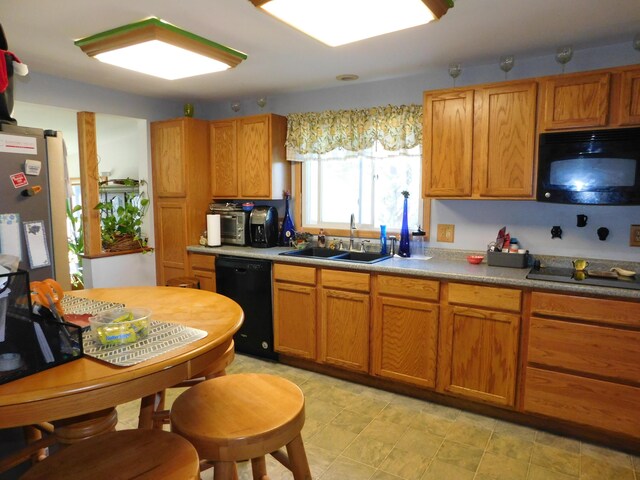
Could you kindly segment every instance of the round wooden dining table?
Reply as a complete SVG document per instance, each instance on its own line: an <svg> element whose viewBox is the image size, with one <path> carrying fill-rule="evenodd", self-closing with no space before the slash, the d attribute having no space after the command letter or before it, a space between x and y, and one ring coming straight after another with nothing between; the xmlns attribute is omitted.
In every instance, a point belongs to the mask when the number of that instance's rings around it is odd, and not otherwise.
<svg viewBox="0 0 640 480"><path fill-rule="evenodd" d="M115 427L117 419L114 406L150 395L195 376L221 357L230 346L235 332L240 328L245 315L239 305L227 297L204 290L173 287L158 287L150 286L78 290L66 294L101 301L121 303L128 307L145 307L152 310L152 320L181 324L206 331L206 337L130 367L119 367L85 356L81 358L0 386L0 429L51 421L62 430L74 427L66 443L73 443L73 435L79 440Z"/></svg>

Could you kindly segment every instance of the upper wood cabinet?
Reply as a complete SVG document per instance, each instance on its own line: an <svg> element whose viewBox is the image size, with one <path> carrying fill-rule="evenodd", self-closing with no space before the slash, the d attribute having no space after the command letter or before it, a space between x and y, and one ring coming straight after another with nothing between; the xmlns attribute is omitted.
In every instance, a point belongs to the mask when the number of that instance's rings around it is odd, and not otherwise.
<svg viewBox="0 0 640 480"><path fill-rule="evenodd" d="M212 168L211 189L212 197L218 198L281 199L283 190L290 190L290 167L286 160L284 143L286 138L286 117L270 114L266 114L235 119L212 121L210 125L210 151Z"/></svg>
<svg viewBox="0 0 640 480"><path fill-rule="evenodd" d="M640 125L640 67L636 67L622 70L616 80L616 89L619 93L614 117L614 121L621 126L634 125Z"/></svg>
<svg viewBox="0 0 640 480"><path fill-rule="evenodd" d="M423 195L427 197L464 197L472 195L471 177L473 153L472 147L473 133L473 90L444 90L446 91L424 92L423 143Z"/></svg>
<svg viewBox="0 0 640 480"><path fill-rule="evenodd" d="M535 81L518 81L484 86L471 89L455 89L424 93L423 166L423 193L425 197L446 198L533 198L534 192L536 101L537 86Z"/></svg>
<svg viewBox="0 0 640 480"><path fill-rule="evenodd" d="M612 69L541 78L540 80L540 112L538 129L542 132L569 129L585 129L633 126L640 125L640 66L628 66Z"/></svg>
<svg viewBox="0 0 640 480"><path fill-rule="evenodd" d="M476 130L474 138L474 176L477 194L481 197L530 197L534 196L533 185L535 160L536 126L536 98L537 86L535 82L526 81L482 88L476 91L474 110L476 121Z"/></svg>
<svg viewBox="0 0 640 480"><path fill-rule="evenodd" d="M157 283L163 285L172 277L188 275L189 269L186 247L190 244L197 244L205 226L206 218L204 213L210 200L209 126L207 121L184 117L165 121L153 122L150 127L151 139L153 189L153 200L155 216L155 248Z"/></svg>
<svg viewBox="0 0 640 480"><path fill-rule="evenodd" d="M210 155L212 167L211 186L213 196L235 198L239 197L237 152L237 120L230 120L228 121L215 121L210 123Z"/></svg>
<svg viewBox="0 0 640 480"><path fill-rule="evenodd" d="M609 72L589 72L554 76L543 78L540 83L541 95L540 131L578 128L588 128L603 127L607 125L609 116L609 100L611 77Z"/></svg>

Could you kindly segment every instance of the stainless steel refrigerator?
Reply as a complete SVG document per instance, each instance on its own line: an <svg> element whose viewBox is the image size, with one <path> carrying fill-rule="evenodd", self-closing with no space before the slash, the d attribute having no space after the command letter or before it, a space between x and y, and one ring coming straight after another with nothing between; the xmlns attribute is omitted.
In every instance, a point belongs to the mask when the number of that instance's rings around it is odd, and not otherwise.
<svg viewBox="0 0 640 480"><path fill-rule="evenodd" d="M29 271L30 281L54 277L66 291L70 289L69 267L66 224L66 188L62 132L4 124L0 124L0 253L14 255L20 257L20 268Z"/></svg>

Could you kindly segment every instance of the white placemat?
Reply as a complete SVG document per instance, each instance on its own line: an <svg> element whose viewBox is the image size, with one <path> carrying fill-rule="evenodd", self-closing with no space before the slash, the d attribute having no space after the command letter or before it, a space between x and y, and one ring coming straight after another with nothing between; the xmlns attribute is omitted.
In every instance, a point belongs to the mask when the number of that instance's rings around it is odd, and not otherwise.
<svg viewBox="0 0 640 480"><path fill-rule="evenodd" d="M206 337L206 331L171 323L155 321L150 321L148 337L133 344L118 346L105 346L94 340L90 331L84 331L83 336L84 355L118 366L132 366Z"/></svg>

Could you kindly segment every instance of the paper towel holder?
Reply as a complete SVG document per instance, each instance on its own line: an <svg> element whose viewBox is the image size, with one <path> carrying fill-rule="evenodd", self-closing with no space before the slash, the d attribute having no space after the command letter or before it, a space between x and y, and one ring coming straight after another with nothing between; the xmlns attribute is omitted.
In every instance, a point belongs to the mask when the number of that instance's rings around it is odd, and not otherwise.
<svg viewBox="0 0 640 480"><path fill-rule="evenodd" d="M220 214L207 214L207 239L206 246L211 247L216 247L221 246L220 219Z"/></svg>

